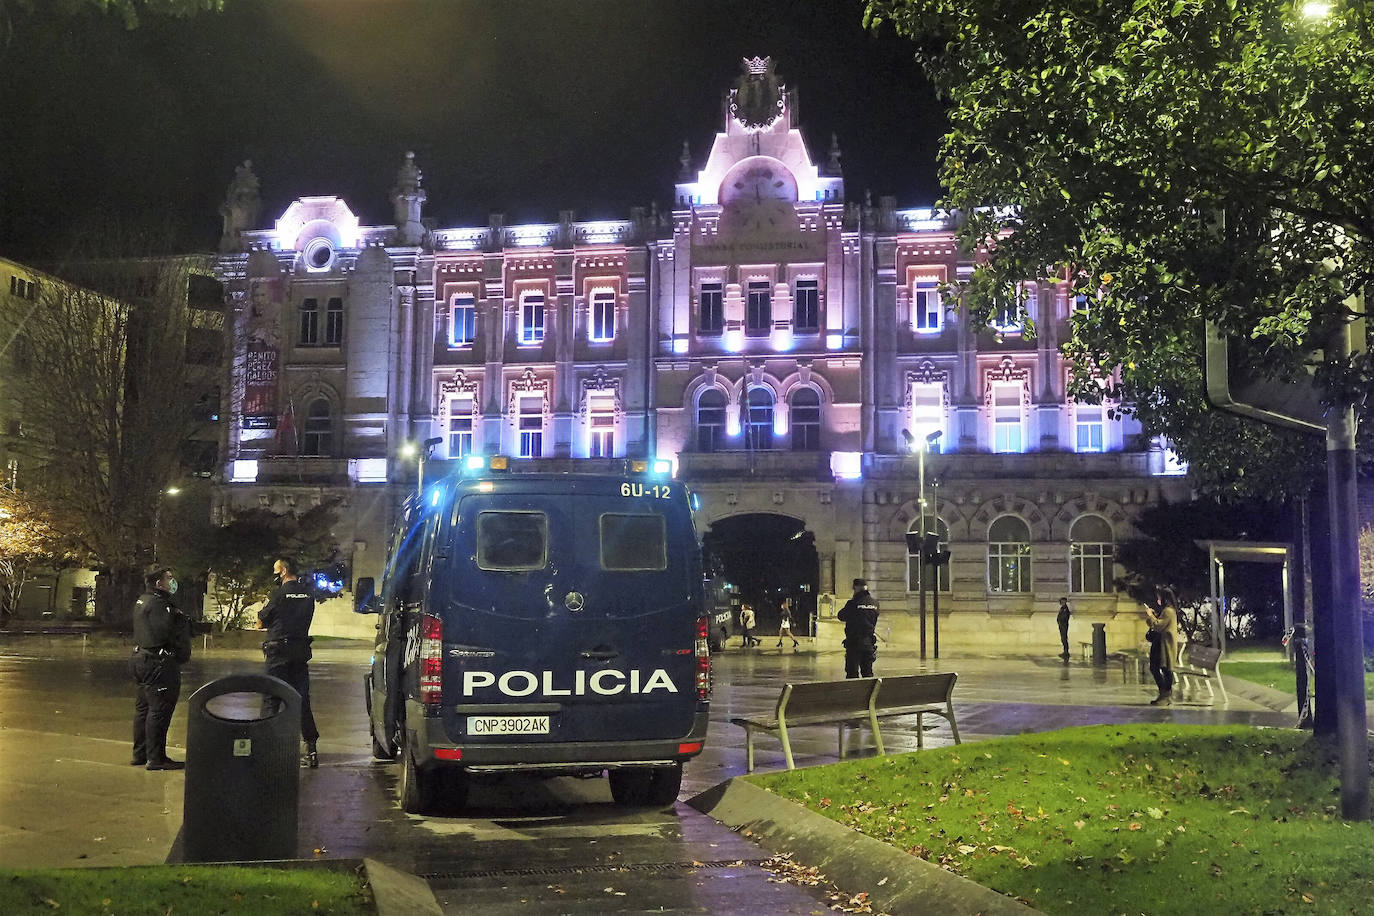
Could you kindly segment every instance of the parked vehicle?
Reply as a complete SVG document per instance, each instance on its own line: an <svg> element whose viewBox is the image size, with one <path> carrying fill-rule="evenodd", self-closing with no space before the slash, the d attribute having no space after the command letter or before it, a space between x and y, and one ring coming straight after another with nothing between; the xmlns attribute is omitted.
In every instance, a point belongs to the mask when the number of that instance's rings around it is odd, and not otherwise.
<svg viewBox="0 0 1374 916"><path fill-rule="evenodd" d="M356 584L356 611L381 615L372 666L365 679L374 756L401 760L401 805L406 812L425 813L442 801L459 807L475 774L513 770L560 774L608 774L614 800L621 805L670 805L680 790L683 762L700 753L706 736L710 684L709 613L704 609L700 553L685 486L638 472L620 476L510 472L501 457L430 484L404 502L378 593L368 577Z"/></svg>

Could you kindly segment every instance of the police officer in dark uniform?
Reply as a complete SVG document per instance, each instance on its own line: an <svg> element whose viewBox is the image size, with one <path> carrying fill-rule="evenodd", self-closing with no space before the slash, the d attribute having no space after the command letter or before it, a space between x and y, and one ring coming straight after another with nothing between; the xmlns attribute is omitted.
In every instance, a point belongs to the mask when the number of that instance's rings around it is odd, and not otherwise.
<svg viewBox="0 0 1374 916"><path fill-rule="evenodd" d="M167 734L181 687L180 666L191 659L190 620L171 602L178 586L171 569L162 567L145 575L146 590L138 599L133 611L134 652L129 666L136 686L132 765L145 767L149 770L181 770L185 762L168 758L166 751Z"/></svg>
<svg viewBox="0 0 1374 916"><path fill-rule="evenodd" d="M267 674L282 679L300 694L301 732L307 748L302 763L312 769L318 767L317 743L319 735L310 705L308 661L312 656L309 632L314 612L314 596L306 583L297 578L294 561L284 557L276 560L273 569L281 584L258 614L261 625L267 629L267 639L263 644Z"/></svg>
<svg viewBox="0 0 1374 916"><path fill-rule="evenodd" d="M873 677L873 666L877 652L876 626L879 615L878 603L869 592L864 579L856 578L853 582L854 594L838 613L837 618L845 624L845 656L846 678Z"/></svg>

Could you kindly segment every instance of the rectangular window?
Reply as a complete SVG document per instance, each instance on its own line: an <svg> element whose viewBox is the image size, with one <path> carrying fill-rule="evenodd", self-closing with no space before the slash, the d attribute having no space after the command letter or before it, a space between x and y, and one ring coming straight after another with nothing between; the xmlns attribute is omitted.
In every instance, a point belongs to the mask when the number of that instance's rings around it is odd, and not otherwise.
<svg viewBox="0 0 1374 916"><path fill-rule="evenodd" d="M767 281L751 281L748 285L746 307L746 334L750 336L761 336L770 334L772 329L771 304L772 284Z"/></svg>
<svg viewBox="0 0 1374 916"><path fill-rule="evenodd" d="M449 399L448 458L464 457L473 453L473 416L474 402L471 397L458 397Z"/></svg>
<svg viewBox="0 0 1374 916"><path fill-rule="evenodd" d="M589 406L589 443L588 456L594 458L607 458L614 457L614 441L615 423L614 400L610 397L592 397Z"/></svg>
<svg viewBox="0 0 1374 916"><path fill-rule="evenodd" d="M819 292L818 281L814 279L797 280L794 292L794 333L813 333L819 330Z"/></svg>
<svg viewBox="0 0 1374 916"><path fill-rule="evenodd" d="M608 290L593 291L590 312L589 336L592 341L601 342L608 342L613 340L615 333L615 292Z"/></svg>
<svg viewBox="0 0 1374 916"><path fill-rule="evenodd" d="M941 330L943 314L937 280L933 278L917 279L913 289L912 300L912 317L914 330L920 333L936 333Z"/></svg>
<svg viewBox="0 0 1374 916"><path fill-rule="evenodd" d="M1021 406L1022 390L1020 385L996 385L993 390L993 451L1000 453L1019 453L1023 451L1022 411Z"/></svg>
<svg viewBox="0 0 1374 916"><path fill-rule="evenodd" d="M478 514L476 530L477 550L477 564L480 569L499 571L522 571L543 569L547 563L548 519L543 512L485 511Z"/></svg>
<svg viewBox="0 0 1374 916"><path fill-rule="evenodd" d="M934 382L922 383L918 382L912 384L912 405L911 428L914 440L920 445L932 432L943 431L944 417L944 386L942 382ZM941 439L936 439L935 443L928 443L927 448L932 452L940 452Z"/></svg>
<svg viewBox="0 0 1374 916"><path fill-rule="evenodd" d="M521 397L519 405L518 425L520 440L520 458L534 458L542 456L543 404L542 395L533 397Z"/></svg>
<svg viewBox="0 0 1374 916"><path fill-rule="evenodd" d="M1104 412L1101 405L1078 405L1075 410L1076 444L1076 451L1083 453L1099 453L1104 451Z"/></svg>
<svg viewBox="0 0 1374 916"><path fill-rule="evenodd" d="M1108 593L1114 591L1113 572L1114 543L1073 543L1071 547L1071 591L1078 593Z"/></svg>
<svg viewBox="0 0 1374 916"><path fill-rule="evenodd" d="M654 571L667 569L666 525L664 517L656 514L642 515L614 514L607 513L600 516L600 548L602 569L613 571Z"/></svg>
<svg viewBox="0 0 1374 916"><path fill-rule="evenodd" d="M1029 592L1031 587L1031 544L1016 542L996 542L989 544L988 556L989 562L988 574L989 580L989 589L994 592Z"/></svg>
<svg viewBox="0 0 1374 916"><path fill-rule="evenodd" d="M723 332L723 287L721 282L703 282L701 286L699 296L699 333L703 335L717 335Z"/></svg>
<svg viewBox="0 0 1374 916"><path fill-rule="evenodd" d="M344 317L343 300L339 297L332 297L327 301L325 336L325 346L341 346L344 328Z"/></svg>
<svg viewBox="0 0 1374 916"><path fill-rule="evenodd" d="M521 310L520 343L524 345L535 345L542 344L545 334L545 296L541 293L528 293L521 297Z"/></svg>
<svg viewBox="0 0 1374 916"><path fill-rule="evenodd" d="M319 312L317 298L304 298L301 303L299 310L300 322L300 330L298 342L300 346L317 346L319 341Z"/></svg>
<svg viewBox="0 0 1374 916"><path fill-rule="evenodd" d="M472 294L459 294L452 297L450 304L450 324L449 341L450 347L461 348L470 346L475 338L475 317L476 313L475 298Z"/></svg>

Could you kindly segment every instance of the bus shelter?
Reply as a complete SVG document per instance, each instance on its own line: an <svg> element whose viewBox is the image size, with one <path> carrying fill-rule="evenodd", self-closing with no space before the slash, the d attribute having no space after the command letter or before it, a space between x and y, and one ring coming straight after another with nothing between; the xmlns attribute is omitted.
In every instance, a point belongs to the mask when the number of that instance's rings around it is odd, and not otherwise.
<svg viewBox="0 0 1374 916"><path fill-rule="evenodd" d="M1284 630L1290 630L1293 625L1292 574L1293 549L1291 544L1280 542L1260 542L1199 539L1193 543L1208 553L1210 595L1217 623L1212 629L1213 645L1225 651L1225 636L1228 607L1226 592L1226 564L1239 562L1271 564L1280 564L1283 602Z"/></svg>

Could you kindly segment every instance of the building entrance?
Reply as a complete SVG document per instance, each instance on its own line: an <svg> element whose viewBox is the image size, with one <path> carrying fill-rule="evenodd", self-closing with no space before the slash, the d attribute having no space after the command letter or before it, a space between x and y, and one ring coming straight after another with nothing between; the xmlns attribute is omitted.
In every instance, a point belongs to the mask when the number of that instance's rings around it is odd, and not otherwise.
<svg viewBox="0 0 1374 916"><path fill-rule="evenodd" d="M740 602L752 604L757 618L756 632L764 638L777 633L783 600L791 600L795 635L813 635L819 574L819 565L814 536L801 520L786 516L759 513L733 516L713 523L703 538L703 550L708 576L722 577L732 586Z"/></svg>

